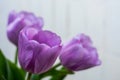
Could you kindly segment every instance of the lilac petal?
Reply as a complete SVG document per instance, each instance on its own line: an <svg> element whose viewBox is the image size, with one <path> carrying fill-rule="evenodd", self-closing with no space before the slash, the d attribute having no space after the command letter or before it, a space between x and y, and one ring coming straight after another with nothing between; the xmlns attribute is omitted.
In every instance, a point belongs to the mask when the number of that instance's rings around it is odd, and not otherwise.
<svg viewBox="0 0 120 80"><path fill-rule="evenodd" d="M38 17L36 20L38 26L39 26L43 27L44 23L44 21L42 17Z"/></svg>
<svg viewBox="0 0 120 80"><path fill-rule="evenodd" d="M8 39L12 42L17 45L18 43L18 35L20 31L23 27L24 26L20 26L23 24L19 25L17 24L21 23L22 19L23 21L23 16L18 16L20 17L16 19L15 18L14 23L10 23L8 26L7 31Z"/></svg>
<svg viewBox="0 0 120 80"><path fill-rule="evenodd" d="M83 59L84 55L85 52L81 46L77 45L73 45L67 49L63 50L62 53L64 53L60 55L60 59L63 65L67 66L66 67L75 65L79 63L79 61L81 61Z"/></svg>
<svg viewBox="0 0 120 80"><path fill-rule="evenodd" d="M97 51L97 49L96 48L92 48L88 50L90 53L89 55L90 57L88 61L88 63L90 63L94 65L95 66L102 64L101 63L101 61L97 58L99 57Z"/></svg>
<svg viewBox="0 0 120 80"><path fill-rule="evenodd" d="M75 38L79 40L82 44L84 42L88 43L92 43L92 42L89 36L86 35L82 33L83 34L78 34Z"/></svg>
<svg viewBox="0 0 120 80"><path fill-rule="evenodd" d="M20 15L24 15L25 19L24 17L23 23L28 24L25 26L40 26L38 27L42 28L44 24L43 18L41 17L37 17L32 13L30 13L23 11L18 14Z"/></svg>
<svg viewBox="0 0 120 80"><path fill-rule="evenodd" d="M38 42L33 40L29 40L25 34L24 33L25 30L24 29L20 32L19 39L18 53L18 55L19 61L22 68L30 72L34 72L34 70L35 64L34 66L35 62L35 58L33 57L37 54L34 54L34 51L38 49L39 43ZM37 50L36 53L38 52Z"/></svg>
<svg viewBox="0 0 120 80"><path fill-rule="evenodd" d="M94 50L92 54L92 52L86 51L82 60L80 61L79 62L79 63L73 66L71 66L71 69L75 71L82 70L86 69L91 68L93 67L101 64L101 62L98 58L97 52L95 51Z"/></svg>
<svg viewBox="0 0 120 80"><path fill-rule="evenodd" d="M51 68L58 56L60 52L61 48L60 46L58 47L51 48L44 44L40 44L43 45L44 45L44 49L38 54L37 55L35 63L35 73L39 73L39 74L47 71Z"/></svg>
<svg viewBox="0 0 120 80"><path fill-rule="evenodd" d="M27 48L26 46L29 46L29 44L28 44L28 40L25 34L22 33L22 30L19 36L19 41L18 41L18 58L19 58L20 65L25 69L25 66L28 65L28 64L30 61L28 61L28 58L30 58L31 59L33 54L34 54L28 51L28 50L26 50ZM27 56L28 58L26 58ZM29 53L29 54L26 54ZM30 53L31 53L31 54ZM28 55L28 56L27 55Z"/></svg>
<svg viewBox="0 0 120 80"><path fill-rule="evenodd" d="M88 36L84 34L81 34L76 36L79 38L79 43L82 44L82 45L84 48L92 46L92 41L89 36Z"/></svg>
<svg viewBox="0 0 120 80"><path fill-rule="evenodd" d="M78 44L82 44L82 46L87 47L87 46L91 46L92 44L92 42L89 36L87 36L84 34L79 34L76 36L70 41L66 44L66 48L67 47L70 45Z"/></svg>
<svg viewBox="0 0 120 80"><path fill-rule="evenodd" d="M17 15L15 11L11 11L8 17L8 25L15 20L15 19Z"/></svg>
<svg viewBox="0 0 120 80"><path fill-rule="evenodd" d="M37 35L35 35L33 39L36 40L41 44L43 43L52 47L55 46L59 45L61 42L61 40L59 36L58 37L55 33L48 31L39 31Z"/></svg>
<svg viewBox="0 0 120 80"><path fill-rule="evenodd" d="M36 29L37 28L29 27L29 28L24 28L24 31L23 32L25 31L25 34L29 40L32 40L34 36L38 33L39 29ZM26 30L26 31L25 30Z"/></svg>
<svg viewBox="0 0 120 80"><path fill-rule="evenodd" d="M35 60L35 53L34 55L35 52L34 51L35 49L37 54L38 44L39 46L38 42L34 41L35 40L31 40L27 42L23 44L21 44L23 43L19 44L19 61L23 69L25 69L30 72L33 72L34 70L34 68L35 64L34 66Z"/></svg>
<svg viewBox="0 0 120 80"><path fill-rule="evenodd" d="M29 15L24 15L25 17L23 23L27 24L26 25L26 26L30 26L36 24L36 22L37 24L36 19L33 14L27 14Z"/></svg>
<svg viewBox="0 0 120 80"><path fill-rule="evenodd" d="M90 53L85 49L79 45L74 45L69 48L70 49L65 50L63 50L65 51L61 53L63 53L60 57L60 59L63 65L69 69L76 71L80 70L87 69L94 66L99 65L98 62L99 61L97 57L98 57L96 53L97 52Z"/></svg>

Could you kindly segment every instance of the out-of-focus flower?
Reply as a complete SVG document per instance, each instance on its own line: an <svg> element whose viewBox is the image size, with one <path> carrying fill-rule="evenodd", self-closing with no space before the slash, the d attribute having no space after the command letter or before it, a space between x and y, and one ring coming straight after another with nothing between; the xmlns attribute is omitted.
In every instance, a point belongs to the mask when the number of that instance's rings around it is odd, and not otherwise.
<svg viewBox="0 0 120 80"><path fill-rule="evenodd" d="M8 17L8 21L7 34L8 38L11 42L17 46L18 44L18 37L19 33L24 27L33 26L33 27L36 26L40 28L38 29L41 29L43 25L43 19L41 17L37 17L32 13L27 12L23 11L22 11L18 13L17 13L14 11L10 12L10 13Z"/></svg>
<svg viewBox="0 0 120 80"><path fill-rule="evenodd" d="M75 37L69 42L65 45L64 45L60 55L61 64L65 67L71 70L76 71L87 69L101 64L101 62L98 58L98 54L96 49L97 48L93 47L91 39L87 36L83 34L79 34L81 35L78 35Z"/></svg>
<svg viewBox="0 0 120 80"><path fill-rule="evenodd" d="M51 68L59 54L61 49L60 43L61 43L61 38L54 33L46 30L42 31L44 30L39 30L35 28L31 27L27 28L27 27L22 30L21 31L19 36L18 47L18 52L19 52L18 56L20 64L22 67L24 69L29 72L34 73L39 73L39 74L47 71Z"/></svg>

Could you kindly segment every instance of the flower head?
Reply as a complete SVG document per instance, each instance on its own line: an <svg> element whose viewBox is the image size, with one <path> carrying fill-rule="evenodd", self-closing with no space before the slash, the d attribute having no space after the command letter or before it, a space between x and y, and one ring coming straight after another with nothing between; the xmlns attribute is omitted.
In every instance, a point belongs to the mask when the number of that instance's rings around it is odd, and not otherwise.
<svg viewBox="0 0 120 80"><path fill-rule="evenodd" d="M75 37L69 42L65 45L64 45L60 55L61 64L67 68L71 70L78 71L78 70L82 70L90 68L94 66L100 65L101 63L101 62L98 58L98 54L96 49L97 48L93 47L91 39L87 36L83 34L79 34L81 35L78 35Z"/></svg>
<svg viewBox="0 0 120 80"><path fill-rule="evenodd" d="M60 42L61 44L61 40L59 36L58 36L54 33L50 31L45 30L43 31L44 30L39 30L35 28L31 27L27 28L27 27L21 31L19 37L18 47L19 51L18 49L19 54L18 54L20 65L21 65L23 69L27 70L28 72L35 73L40 73L38 74L48 71L50 69L58 56L61 49Z"/></svg>
<svg viewBox="0 0 120 80"><path fill-rule="evenodd" d="M41 17L37 17L32 13L26 12L24 11L17 13L14 11L13 11L9 14L8 21L7 34L8 38L11 42L17 46L18 44L18 37L19 33L24 27L33 26L33 27L36 26L40 28L38 29L41 29L43 25L43 19Z"/></svg>

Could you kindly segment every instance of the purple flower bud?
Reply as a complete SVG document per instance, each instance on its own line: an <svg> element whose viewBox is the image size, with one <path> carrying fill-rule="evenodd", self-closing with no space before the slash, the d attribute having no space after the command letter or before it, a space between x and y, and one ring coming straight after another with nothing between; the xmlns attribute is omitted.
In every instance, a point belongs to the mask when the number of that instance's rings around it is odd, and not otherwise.
<svg viewBox="0 0 120 80"><path fill-rule="evenodd" d="M96 48L93 47L91 39L87 36L83 34L81 34L77 36L70 41L70 42L63 46L63 48L60 55L60 60L62 65L67 68L71 70L76 71L87 69L101 64L101 62L98 58L98 56Z"/></svg>
<svg viewBox="0 0 120 80"><path fill-rule="evenodd" d="M46 31L39 30L35 28L31 27L27 28L23 28L25 29L21 30L19 37L18 46L18 56L20 64L22 67L24 69L29 72L34 73L43 73L47 71L51 68L59 54L61 49L60 42L61 44L61 40L60 37L55 34L55 33L45 30Z"/></svg>
<svg viewBox="0 0 120 80"><path fill-rule="evenodd" d="M11 42L17 46L18 44L18 37L19 33L23 28L27 26L27 27L30 26L34 26L32 27L36 26L40 28L41 29L43 25L43 19L41 17L37 17L33 14L28 12L23 11L19 13L17 13L14 11L13 11L9 14L8 21L7 34L8 38Z"/></svg>

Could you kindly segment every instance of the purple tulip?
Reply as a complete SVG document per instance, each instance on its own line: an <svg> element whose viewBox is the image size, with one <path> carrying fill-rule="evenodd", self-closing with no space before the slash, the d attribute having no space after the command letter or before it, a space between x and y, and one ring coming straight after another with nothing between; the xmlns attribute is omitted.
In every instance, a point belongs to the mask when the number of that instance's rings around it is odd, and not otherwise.
<svg viewBox="0 0 120 80"><path fill-rule="evenodd" d="M76 71L87 69L101 64L101 62L98 58L98 56L97 51L95 47L93 47L91 39L87 36L83 34L81 34L77 36L70 41L70 42L63 46L63 48L60 55L60 60L62 65L67 68L71 70Z"/></svg>
<svg viewBox="0 0 120 80"><path fill-rule="evenodd" d="M41 29L43 25L43 19L41 17L37 17L32 13L26 12L24 11L17 13L14 11L13 11L9 14L8 21L7 34L8 38L11 42L17 46L18 44L18 37L19 33L24 27L33 26L33 27L36 26L40 28Z"/></svg>
<svg viewBox="0 0 120 80"><path fill-rule="evenodd" d="M61 49L60 42L61 44L61 40L60 37L55 34L55 33L45 30L44 31L36 29L36 28L31 27L27 28L27 27L22 30L21 31L19 36L18 47L18 56L20 64L22 67L24 69L29 72L33 73L37 73L39 74L43 73L47 71L51 68L59 54Z"/></svg>

